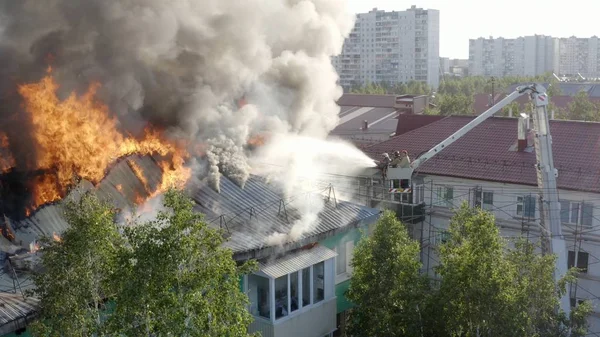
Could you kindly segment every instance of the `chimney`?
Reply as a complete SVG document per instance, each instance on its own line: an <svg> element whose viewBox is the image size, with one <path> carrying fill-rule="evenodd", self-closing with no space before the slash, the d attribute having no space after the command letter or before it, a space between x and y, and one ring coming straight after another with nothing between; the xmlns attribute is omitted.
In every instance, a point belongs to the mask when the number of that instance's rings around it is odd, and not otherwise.
<svg viewBox="0 0 600 337"><path fill-rule="evenodd" d="M368 120L364 120L363 123L363 128L362 126L363 131L369 130L368 129Z"/></svg>
<svg viewBox="0 0 600 337"><path fill-rule="evenodd" d="M517 151L519 152L523 152L527 146L527 119L519 116L518 121L518 138Z"/></svg>

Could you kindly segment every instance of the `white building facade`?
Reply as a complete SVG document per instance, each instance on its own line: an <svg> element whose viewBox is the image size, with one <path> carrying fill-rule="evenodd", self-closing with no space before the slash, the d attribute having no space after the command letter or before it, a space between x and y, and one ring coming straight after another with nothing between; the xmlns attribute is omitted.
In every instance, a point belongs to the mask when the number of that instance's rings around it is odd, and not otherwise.
<svg viewBox="0 0 600 337"><path fill-rule="evenodd" d="M432 9L427 10L413 6L409 10L387 12L376 8L369 12L357 15L355 25L350 35L346 40L341 54L333 58L333 63L340 77L340 84L345 87L370 83L387 82L392 83L416 81L425 82L432 87L437 88L439 84L440 70L439 47L439 11Z"/></svg>
<svg viewBox="0 0 600 337"><path fill-rule="evenodd" d="M421 242L422 252L423 271L435 280L439 277L434 270L438 262L437 247L447 239L449 223L453 213L453 209L465 202L472 206L478 206L493 213L502 236L510 241L520 237L526 238L534 242L539 242L541 234L539 226L540 215L537 199L538 187L431 175L422 177L422 182L415 190L413 204L425 203L425 220L413 226L412 236ZM588 319L590 331L600 331L600 216L600 194L563 190L559 190L561 210L562 229L567 241L568 259L569 267L576 266L584 271L579 274L577 283L568 288L572 306L584 300L591 300L593 312Z"/></svg>
<svg viewBox="0 0 600 337"><path fill-rule="evenodd" d="M560 63L559 69L560 75L569 76L575 76L580 74L584 77L600 78L600 69L599 38L595 36L589 38L580 38L572 37L560 39L559 55Z"/></svg>
<svg viewBox="0 0 600 337"><path fill-rule="evenodd" d="M541 75L547 72L557 72L558 68L558 39L547 36L536 35L534 36L527 36L514 39L494 38L485 38L471 39L469 42L469 74L475 76L493 76L497 77L512 76L534 76Z"/></svg>

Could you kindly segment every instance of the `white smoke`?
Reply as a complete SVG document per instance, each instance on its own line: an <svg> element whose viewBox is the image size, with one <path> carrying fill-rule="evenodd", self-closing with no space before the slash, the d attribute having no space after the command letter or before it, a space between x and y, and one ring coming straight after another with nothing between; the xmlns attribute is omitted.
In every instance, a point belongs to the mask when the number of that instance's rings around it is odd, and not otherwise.
<svg viewBox="0 0 600 337"><path fill-rule="evenodd" d="M285 164L278 179L288 197L301 190L301 177L311 177L326 170L355 168L368 165L366 158L346 145L326 143L322 141L337 124L339 109L335 102L342 94L337 75L331 63L331 57L340 53L344 41L354 24L353 15L346 10L345 0L110 0L88 0L75 3L71 0L23 0L0 2L0 58L5 74L0 69L0 88L13 85L15 80L30 80L44 73L47 55L52 55L54 74L64 92L85 88L93 80L103 84L99 94L118 118L123 129L136 133L148 122L207 144L207 172L212 185L217 189L221 174L225 174L242 187L252 171L243 149L252 134L266 131L275 136L257 158L263 161ZM308 204L296 204L304 217L289 234L292 239L299 237L313 226L322 203ZM250 104L239 108L235 102L244 95ZM0 110L0 116L15 111L8 105Z"/></svg>
<svg viewBox="0 0 600 337"><path fill-rule="evenodd" d="M293 206L301 213L301 219L294 223L289 233L274 233L267 238L267 244L274 245L297 240L305 234L310 232L318 222L318 215L325 207L324 199L318 192L323 192L322 187L316 183L326 174L352 176L368 167L374 166L374 162L362 152L346 142L337 140L328 140L312 137L287 134L273 135L269 143L258 151L251 161L258 174L266 176L283 187L283 194L286 199L293 199Z"/></svg>

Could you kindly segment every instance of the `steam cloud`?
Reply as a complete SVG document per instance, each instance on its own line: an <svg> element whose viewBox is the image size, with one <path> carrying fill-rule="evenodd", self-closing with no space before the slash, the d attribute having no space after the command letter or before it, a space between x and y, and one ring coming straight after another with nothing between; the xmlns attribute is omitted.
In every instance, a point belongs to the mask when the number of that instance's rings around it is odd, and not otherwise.
<svg viewBox="0 0 600 337"><path fill-rule="evenodd" d="M200 140L207 144L207 176L217 189L221 171L242 186L249 177L251 167L242 149L253 132L269 131L280 144L269 147L263 155L275 161L288 163L286 179L280 181L290 195L298 183L297 175L313 157L307 155L296 157L283 145L295 146L290 135L323 139L337 123L339 109L335 103L343 91L336 85L337 77L329 58L339 52L353 25L353 17L345 11L345 0L173 0L90 0L82 1L62 0L0 1L0 98L0 116L9 122L0 127L11 139L11 149L20 168L30 168L34 150L28 131L28 122L19 109L19 100L15 90L18 83L39 81L50 62L63 95L74 90L81 92L94 80L102 84L99 95L117 117L125 131L136 135L148 123L172 133ZM239 108L235 102L243 96L250 104ZM314 213L307 212L306 221L313 223Z"/></svg>

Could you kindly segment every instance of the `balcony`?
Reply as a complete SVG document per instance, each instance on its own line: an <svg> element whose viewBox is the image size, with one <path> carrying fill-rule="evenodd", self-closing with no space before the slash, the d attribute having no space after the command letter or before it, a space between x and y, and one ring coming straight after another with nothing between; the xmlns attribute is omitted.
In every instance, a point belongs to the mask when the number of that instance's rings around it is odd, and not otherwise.
<svg viewBox="0 0 600 337"><path fill-rule="evenodd" d="M294 336L321 337L334 331L336 327L335 267L334 259L337 254L333 251L323 246L318 245L311 248L304 247L294 252L289 252L280 259L261 261L259 271L245 277L244 284L244 289L250 300L250 312L254 316L254 320L249 327L249 332L259 332L266 337L281 337Z"/></svg>

